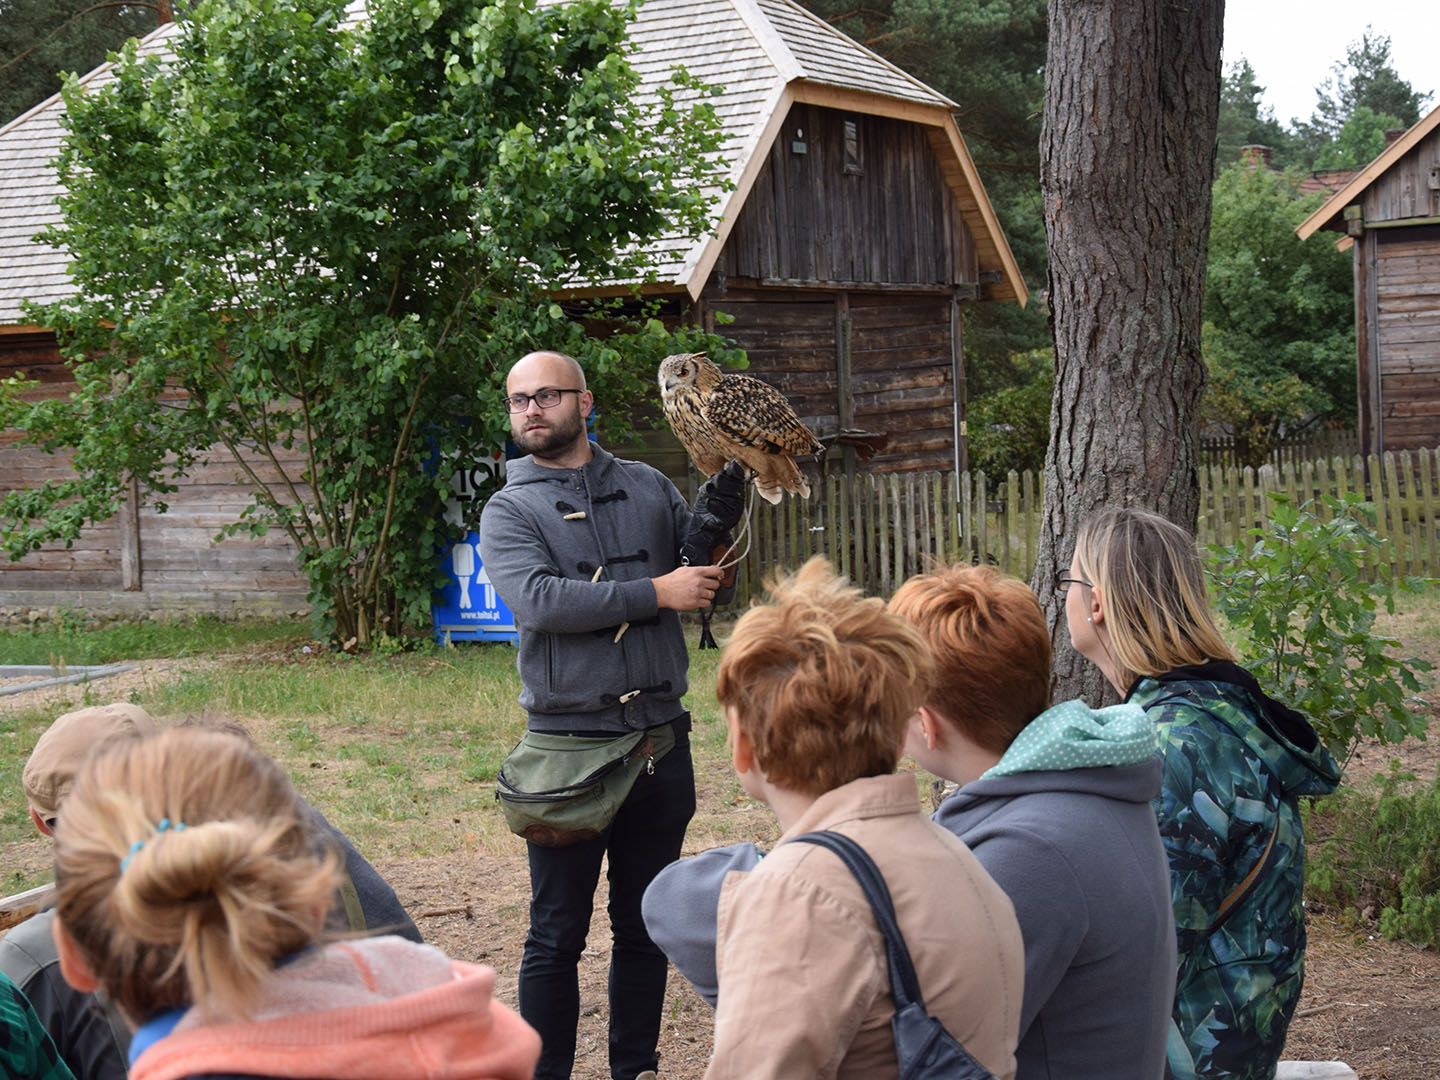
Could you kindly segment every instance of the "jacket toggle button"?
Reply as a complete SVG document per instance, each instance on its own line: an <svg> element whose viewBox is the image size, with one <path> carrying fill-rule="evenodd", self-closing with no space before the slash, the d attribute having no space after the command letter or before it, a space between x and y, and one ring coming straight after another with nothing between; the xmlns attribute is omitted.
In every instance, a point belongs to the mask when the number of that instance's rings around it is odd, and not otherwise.
<svg viewBox="0 0 1440 1080"><path fill-rule="evenodd" d="M641 692L640 690L636 689L621 695L618 700L622 704L626 704L638 696Z"/></svg>

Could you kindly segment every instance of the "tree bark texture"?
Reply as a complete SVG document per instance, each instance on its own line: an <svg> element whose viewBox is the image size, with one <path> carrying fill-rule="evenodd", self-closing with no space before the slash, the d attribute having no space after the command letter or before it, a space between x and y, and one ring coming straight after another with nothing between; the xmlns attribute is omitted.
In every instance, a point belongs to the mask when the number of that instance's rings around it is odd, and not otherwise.
<svg viewBox="0 0 1440 1080"><path fill-rule="evenodd" d="M1055 698L1111 699L1096 668L1072 650L1064 618L1064 599L1053 588L1056 573L1069 567L1077 530L1087 517L1104 507L1131 504L1156 511L1194 532L1199 498L1195 469L1200 395L1205 380L1200 341L1220 79L1223 0L1051 0L1041 152L1041 177L1049 262L1049 303L1055 343L1055 376L1040 545L1033 583L1046 608L1055 647Z"/></svg>

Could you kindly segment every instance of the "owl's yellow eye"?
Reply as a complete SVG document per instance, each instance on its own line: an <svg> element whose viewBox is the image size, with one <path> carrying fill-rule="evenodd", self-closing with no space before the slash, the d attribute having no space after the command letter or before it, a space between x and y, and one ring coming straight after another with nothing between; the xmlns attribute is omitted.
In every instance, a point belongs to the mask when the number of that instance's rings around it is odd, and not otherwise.
<svg viewBox="0 0 1440 1080"><path fill-rule="evenodd" d="M689 369L685 367L681 367L679 373L681 377L686 377L689 373Z"/></svg>

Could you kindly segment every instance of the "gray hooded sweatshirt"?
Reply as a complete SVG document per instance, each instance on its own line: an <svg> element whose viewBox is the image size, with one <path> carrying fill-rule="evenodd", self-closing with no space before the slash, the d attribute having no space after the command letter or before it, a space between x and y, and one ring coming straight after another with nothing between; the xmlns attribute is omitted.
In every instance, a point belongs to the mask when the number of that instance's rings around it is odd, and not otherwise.
<svg viewBox="0 0 1440 1080"><path fill-rule="evenodd" d="M556 469L538 465L529 456L506 462L507 485L486 502L480 524L482 562L492 584L514 615L519 632L518 668L523 688L518 702L528 711L530 730L557 732L617 732L644 729L682 718L688 657L677 612L659 609L651 580L675 569L692 512L670 480L649 465L617 458L592 442L593 459L580 469Z"/></svg>
<svg viewBox="0 0 1440 1080"><path fill-rule="evenodd" d="M966 843L1013 903L1025 945L1025 979L1016 1080L1161 1080L1177 967L1168 864L1150 802L1160 790L1162 765L1155 752L1154 727L1141 710L1126 705L1093 711L1080 702L1066 702L1033 719L992 770L953 793L932 816Z"/></svg>

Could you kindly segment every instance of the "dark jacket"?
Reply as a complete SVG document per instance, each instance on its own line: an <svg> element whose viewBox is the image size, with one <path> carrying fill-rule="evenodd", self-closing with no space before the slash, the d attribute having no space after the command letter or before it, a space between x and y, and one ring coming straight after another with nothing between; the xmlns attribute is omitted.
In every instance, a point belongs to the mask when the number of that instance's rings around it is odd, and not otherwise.
<svg viewBox="0 0 1440 1080"><path fill-rule="evenodd" d="M649 728L682 717L688 659L678 612L659 609L651 580L675 570L692 513L669 479L646 464L619 459L592 443L593 459L580 469L553 469L523 457L506 463L506 486L487 501L481 518L481 559L491 582L514 615L520 632L518 666L523 688L518 702L527 710L532 731L620 732Z"/></svg>
<svg viewBox="0 0 1440 1080"><path fill-rule="evenodd" d="M28 999L6 976L0 973L0 1075L18 1080L74 1080L72 1072L66 1066Z"/></svg>
<svg viewBox="0 0 1440 1080"><path fill-rule="evenodd" d="M1306 936L1303 911L1304 845L1298 797L1333 792L1340 770L1304 716L1267 697L1251 674L1226 661L1137 681L1127 700L1144 707L1159 726L1164 767L1163 791L1155 804L1161 835L1169 857L1172 899L1178 935L1179 970L1174 1019L1179 1033L1170 1042L1169 1070L1175 1078L1216 1077L1267 1080L1273 1075L1302 985Z"/></svg>

